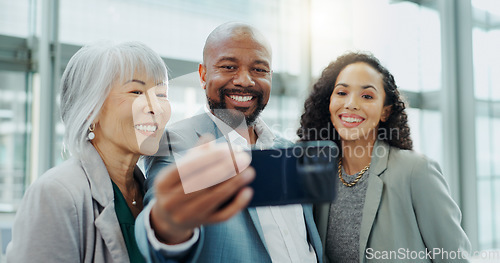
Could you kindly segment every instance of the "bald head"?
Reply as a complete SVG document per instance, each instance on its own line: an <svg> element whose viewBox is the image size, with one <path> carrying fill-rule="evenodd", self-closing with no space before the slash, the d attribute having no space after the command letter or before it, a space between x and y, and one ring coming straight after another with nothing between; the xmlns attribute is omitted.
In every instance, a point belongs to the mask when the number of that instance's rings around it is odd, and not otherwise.
<svg viewBox="0 0 500 263"><path fill-rule="evenodd" d="M206 40L205 45L203 51L203 63L205 63L210 52L213 52L216 47L222 42L231 41L237 42L242 41L249 41L254 42L259 45L265 48L269 54L269 57L271 57L271 47L267 40L258 30L251 26L243 23L235 22L229 22L221 25L214 29L209 35Z"/></svg>

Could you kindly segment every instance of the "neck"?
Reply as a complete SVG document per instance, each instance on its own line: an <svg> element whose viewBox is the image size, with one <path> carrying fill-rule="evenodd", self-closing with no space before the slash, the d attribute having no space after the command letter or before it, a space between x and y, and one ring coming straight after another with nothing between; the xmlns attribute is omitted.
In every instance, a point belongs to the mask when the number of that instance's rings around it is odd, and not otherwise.
<svg viewBox="0 0 500 263"><path fill-rule="evenodd" d="M132 153L106 140L99 140L97 136L92 142L92 143L100 155L105 165L111 180L117 185L125 199L129 208L135 219L143 208L142 197L139 186L134 179L134 169L140 156L139 154Z"/></svg>
<svg viewBox="0 0 500 263"><path fill-rule="evenodd" d="M342 154L342 165L344 169L347 174L355 174L370 164L374 143L374 141L365 141L357 140L353 141L341 140Z"/></svg>
<svg viewBox="0 0 500 263"><path fill-rule="evenodd" d="M122 192L125 191L124 195L125 194L135 191L136 185L133 175L134 169L140 156L140 155L127 152L113 144L106 141L101 141L96 138L92 142L92 143L101 157L105 165L109 175L113 182L119 187Z"/></svg>
<svg viewBox="0 0 500 263"><path fill-rule="evenodd" d="M235 129L237 130L234 130L244 138L246 139L248 143L252 145L256 144L256 142L258 138L257 134L255 132L254 126L250 126L249 125L248 130Z"/></svg>

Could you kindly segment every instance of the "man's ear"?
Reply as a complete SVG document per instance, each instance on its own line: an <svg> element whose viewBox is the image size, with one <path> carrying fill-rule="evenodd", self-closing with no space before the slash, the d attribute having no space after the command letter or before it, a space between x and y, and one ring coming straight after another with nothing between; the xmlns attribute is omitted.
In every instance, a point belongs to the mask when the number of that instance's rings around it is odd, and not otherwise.
<svg viewBox="0 0 500 263"><path fill-rule="evenodd" d="M388 119L392 111L392 105L387 105L389 106L384 106L383 109L381 117L381 121L384 122L386 122Z"/></svg>
<svg viewBox="0 0 500 263"><path fill-rule="evenodd" d="M206 89L206 68L203 64L199 64L198 73L199 71L200 81L203 89Z"/></svg>

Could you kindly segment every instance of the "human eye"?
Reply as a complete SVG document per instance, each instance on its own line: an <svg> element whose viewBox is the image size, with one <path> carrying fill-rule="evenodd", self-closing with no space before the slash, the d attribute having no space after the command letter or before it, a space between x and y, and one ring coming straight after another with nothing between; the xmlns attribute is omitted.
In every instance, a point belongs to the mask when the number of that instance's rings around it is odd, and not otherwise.
<svg viewBox="0 0 500 263"><path fill-rule="evenodd" d="M157 93L156 96L160 98L165 99L167 98L167 94L163 92L161 93Z"/></svg>
<svg viewBox="0 0 500 263"><path fill-rule="evenodd" d="M143 92L139 90L135 90L128 92L134 94L139 95L143 94Z"/></svg>
<svg viewBox="0 0 500 263"><path fill-rule="evenodd" d="M334 88L332 94L335 94L337 96L344 96L348 95L348 91L345 85L341 84L337 84Z"/></svg>
<svg viewBox="0 0 500 263"><path fill-rule="evenodd" d="M373 99L373 96L366 94L365 94L361 96L364 98L367 99Z"/></svg>
<svg viewBox="0 0 500 263"><path fill-rule="evenodd" d="M267 76L270 71L264 68L259 68L257 67L252 69L252 73L254 76L261 77Z"/></svg>
<svg viewBox="0 0 500 263"><path fill-rule="evenodd" d="M232 65L222 65L218 67L221 69L227 71L232 71L236 70L236 66Z"/></svg>
<svg viewBox="0 0 500 263"><path fill-rule="evenodd" d="M269 70L262 68L256 68L253 70L259 73L265 73L263 74L268 73L269 73Z"/></svg>

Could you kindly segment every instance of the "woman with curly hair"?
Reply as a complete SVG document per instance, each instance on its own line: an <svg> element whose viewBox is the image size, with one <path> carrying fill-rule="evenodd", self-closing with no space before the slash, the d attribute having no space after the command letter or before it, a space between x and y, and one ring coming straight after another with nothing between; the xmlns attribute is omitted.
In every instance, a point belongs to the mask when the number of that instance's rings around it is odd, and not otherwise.
<svg viewBox="0 0 500 263"><path fill-rule="evenodd" d="M337 143L341 151L338 166L338 195L333 203L314 208L318 228L325 248L325 262L356 262L412 259L421 261L448 261L452 255L462 258L470 251L470 242L460 225L461 212L449 193L448 186L437 163L413 151L404 103L401 98L393 76L374 56L364 53L346 53L326 67L305 103L305 111L301 118L301 127L297 133L302 141L319 140L331 140Z"/></svg>

